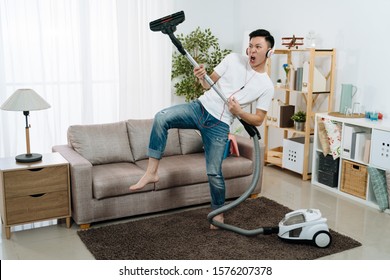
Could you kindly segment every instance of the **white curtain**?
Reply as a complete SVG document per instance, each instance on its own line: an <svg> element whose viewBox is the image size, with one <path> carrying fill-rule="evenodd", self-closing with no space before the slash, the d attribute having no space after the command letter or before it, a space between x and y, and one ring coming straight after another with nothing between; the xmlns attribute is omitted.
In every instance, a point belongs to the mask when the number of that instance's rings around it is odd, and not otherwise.
<svg viewBox="0 0 390 280"><path fill-rule="evenodd" d="M172 13L173 0L0 0L0 105L18 88L32 88L52 106L47 110L30 112L30 130L31 152L44 153L50 152L52 145L66 144L66 131L70 124L81 124L107 123L132 118L152 118L157 111L171 104L171 84L170 79L172 46L167 36L149 30L149 22L166 15ZM26 152L24 129L24 117L22 112L0 111L0 157L11 156Z"/></svg>

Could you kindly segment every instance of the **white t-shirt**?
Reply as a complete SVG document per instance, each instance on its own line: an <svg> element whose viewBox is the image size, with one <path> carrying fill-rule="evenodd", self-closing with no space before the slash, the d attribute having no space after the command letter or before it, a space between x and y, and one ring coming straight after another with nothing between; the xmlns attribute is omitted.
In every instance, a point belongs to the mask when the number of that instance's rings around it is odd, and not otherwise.
<svg viewBox="0 0 390 280"><path fill-rule="evenodd" d="M214 70L220 77L217 83L217 85L228 100L233 95L234 97L243 109L257 99L256 108L267 111L274 94L274 86L267 73L259 73L253 70L249 64L248 57L239 54L231 53L224 58L219 65L216 66ZM200 102L211 115L229 125L232 124L234 117L218 94L211 88L199 97Z"/></svg>

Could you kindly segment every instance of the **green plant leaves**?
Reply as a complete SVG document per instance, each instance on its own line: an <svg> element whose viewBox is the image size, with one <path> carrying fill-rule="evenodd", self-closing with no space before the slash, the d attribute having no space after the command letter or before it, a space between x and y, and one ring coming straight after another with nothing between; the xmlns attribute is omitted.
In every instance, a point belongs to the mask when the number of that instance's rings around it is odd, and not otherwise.
<svg viewBox="0 0 390 280"><path fill-rule="evenodd" d="M217 38L212 33L210 29L201 30L199 26L189 34L185 36L181 34L176 37L179 39L186 50L195 60L199 65L203 64L205 67L208 74L210 74L213 70L227 54L231 53L231 50L226 50L228 49L221 50ZM176 95L185 97L186 103L197 98L202 95L204 90L193 73L193 67L187 59L177 51L174 51L172 59L172 79L175 83L174 86L176 90Z"/></svg>
<svg viewBox="0 0 390 280"><path fill-rule="evenodd" d="M305 122L306 120L306 112L305 112L301 110L299 111L298 111L290 118L294 121L299 122Z"/></svg>

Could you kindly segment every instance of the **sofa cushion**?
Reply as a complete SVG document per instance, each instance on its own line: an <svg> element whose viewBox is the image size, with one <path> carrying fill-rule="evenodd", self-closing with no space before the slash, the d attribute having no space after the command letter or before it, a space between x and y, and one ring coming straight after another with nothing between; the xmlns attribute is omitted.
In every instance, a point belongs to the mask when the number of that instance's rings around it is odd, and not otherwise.
<svg viewBox="0 0 390 280"><path fill-rule="evenodd" d="M125 122L115 122L117 123L89 125L73 125L68 128L68 142L75 150L94 165L111 163L116 162L135 162L131 151Z"/></svg>
<svg viewBox="0 0 390 280"><path fill-rule="evenodd" d="M179 137L182 154L189 154L203 152L203 145L202 138L199 131L194 129L179 129Z"/></svg>
<svg viewBox="0 0 390 280"><path fill-rule="evenodd" d="M167 157L160 160L158 173L159 175L159 182L156 183L156 190L188 185L208 182L208 178L206 170L205 159L203 153L196 153L196 154L176 156ZM252 161L243 157L229 157L223 161L223 174L225 179L246 176L252 174ZM135 162L139 166L143 169L145 169L147 165L147 160Z"/></svg>
<svg viewBox="0 0 390 280"><path fill-rule="evenodd" d="M153 124L153 119L146 119L142 120L127 120L127 126L130 144L135 161L136 161L148 158L147 154L150 136L151 129ZM164 156L180 155L181 151L178 132L178 129L170 129L168 132L168 137L165 151Z"/></svg>
<svg viewBox="0 0 390 280"><path fill-rule="evenodd" d="M129 187L134 184L144 175L145 171L140 168L132 163L111 163L113 164L97 165L92 167L93 198L100 199L128 194L130 193ZM149 184L137 192L142 192L149 191L154 189L154 184Z"/></svg>
<svg viewBox="0 0 390 280"><path fill-rule="evenodd" d="M241 177L251 175L253 172L253 164L252 160L242 156L237 157L235 156L231 156L226 158L223 162L222 168L225 179L228 179Z"/></svg>

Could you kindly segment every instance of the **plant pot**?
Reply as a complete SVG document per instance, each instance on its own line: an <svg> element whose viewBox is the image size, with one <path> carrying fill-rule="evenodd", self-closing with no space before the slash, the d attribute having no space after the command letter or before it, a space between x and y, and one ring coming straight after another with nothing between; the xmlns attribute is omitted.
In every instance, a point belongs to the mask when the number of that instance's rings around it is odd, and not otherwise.
<svg viewBox="0 0 390 280"><path fill-rule="evenodd" d="M294 125L295 129L299 131L304 131L305 129L305 122L296 122L295 120Z"/></svg>

